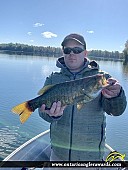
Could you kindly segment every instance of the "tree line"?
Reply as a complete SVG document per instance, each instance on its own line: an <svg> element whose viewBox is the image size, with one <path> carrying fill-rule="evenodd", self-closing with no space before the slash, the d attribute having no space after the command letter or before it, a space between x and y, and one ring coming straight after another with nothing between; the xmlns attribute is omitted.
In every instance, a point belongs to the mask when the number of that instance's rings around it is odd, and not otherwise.
<svg viewBox="0 0 128 170"><path fill-rule="evenodd" d="M60 48L53 47L47 46L49 47L37 46L29 45L25 44L15 43L16 44L12 43L7 43L9 44L0 44L0 51L5 53L12 54L23 54L28 55L26 54L31 55L29 54L33 55L46 56L44 55L53 56L59 54L61 54L62 53Z"/></svg>
<svg viewBox="0 0 128 170"><path fill-rule="evenodd" d="M125 47L123 51L124 59L124 64L128 64L128 39L125 44Z"/></svg>
<svg viewBox="0 0 128 170"><path fill-rule="evenodd" d="M47 46L49 47L37 46L29 45L17 43L9 43L7 44L0 44L0 52L2 53L15 54L13 53L18 54L32 55L47 56L53 56L57 57L62 55L62 51L61 48L57 47L53 47ZM88 51L88 56L98 57L99 58L116 59L125 59L125 56L128 61L128 59L128 40L125 45L125 48L122 53L118 52L119 51L114 51L110 52L105 50L106 51L98 50L94 50Z"/></svg>

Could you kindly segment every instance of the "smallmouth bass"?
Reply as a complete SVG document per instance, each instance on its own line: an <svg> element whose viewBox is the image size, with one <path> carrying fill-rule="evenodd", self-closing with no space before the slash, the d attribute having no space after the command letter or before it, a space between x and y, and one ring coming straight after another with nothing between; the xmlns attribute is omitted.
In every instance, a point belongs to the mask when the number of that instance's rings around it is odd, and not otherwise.
<svg viewBox="0 0 128 170"><path fill-rule="evenodd" d="M84 78L68 81L62 83L50 85L46 86L38 92L39 96L35 98L20 104L12 108L12 112L17 114L21 117L20 118L21 123L23 123L28 119L32 112L33 112L38 108L42 106L42 104L45 104L47 109L50 109L53 103L54 102L61 101L61 105L63 106L73 104L77 104L77 108L80 109L81 109L82 105L96 98L100 93L102 89L108 86L107 81L104 75L102 74L95 74L97 75L89 76Z"/></svg>

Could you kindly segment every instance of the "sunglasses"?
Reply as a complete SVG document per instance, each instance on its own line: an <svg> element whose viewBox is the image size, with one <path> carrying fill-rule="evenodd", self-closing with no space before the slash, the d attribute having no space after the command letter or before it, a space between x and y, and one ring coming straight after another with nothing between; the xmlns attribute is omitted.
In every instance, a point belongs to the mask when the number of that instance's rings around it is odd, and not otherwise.
<svg viewBox="0 0 128 170"><path fill-rule="evenodd" d="M79 54L85 50L79 47L76 47L72 48L68 47L63 49L64 54L70 54L71 52L72 50L74 54Z"/></svg>

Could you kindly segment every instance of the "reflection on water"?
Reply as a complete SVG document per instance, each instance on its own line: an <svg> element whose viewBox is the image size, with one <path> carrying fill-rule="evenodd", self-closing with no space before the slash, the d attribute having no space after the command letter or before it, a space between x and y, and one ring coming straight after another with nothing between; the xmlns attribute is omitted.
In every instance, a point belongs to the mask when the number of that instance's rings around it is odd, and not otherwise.
<svg viewBox="0 0 128 170"><path fill-rule="evenodd" d="M123 75L124 74L126 76L128 76L128 63L126 64L122 64Z"/></svg>
<svg viewBox="0 0 128 170"><path fill-rule="evenodd" d="M0 145L0 159L4 158L19 146L29 139L49 128L49 124L39 117L38 112L36 110L24 124L20 124L19 116L11 113L11 108L17 104L29 99L36 97L39 90L43 85L46 77L54 71L60 70L55 66L56 58L35 56L28 56L6 55L0 54L0 78L1 82L0 89ZM115 149L123 154L124 152L128 160L128 131L127 126L128 118L127 113L128 115L128 106L122 116L116 117L105 115L107 116L106 139L107 143ZM115 62L116 61L109 61L97 60L100 66L100 69L104 70L109 73L114 77L119 80L125 91L128 99L128 89L127 91L128 83L128 65L123 65L123 63L119 61Z"/></svg>

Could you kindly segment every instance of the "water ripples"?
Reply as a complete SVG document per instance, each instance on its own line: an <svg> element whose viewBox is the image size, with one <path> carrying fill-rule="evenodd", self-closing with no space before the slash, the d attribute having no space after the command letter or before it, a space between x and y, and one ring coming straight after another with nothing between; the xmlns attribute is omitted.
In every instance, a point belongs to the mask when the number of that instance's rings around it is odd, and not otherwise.
<svg viewBox="0 0 128 170"><path fill-rule="evenodd" d="M7 126L6 126L0 129L0 155L2 155L2 158L0 158L1 160L11 153L13 151L23 143L23 142L28 140L29 138L29 137L28 133L23 132L21 131L20 133L19 128L18 126L13 126L11 127Z"/></svg>

